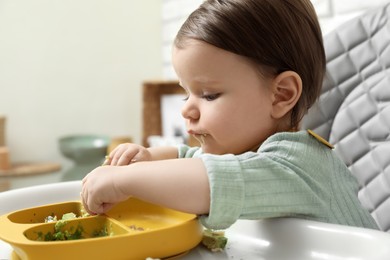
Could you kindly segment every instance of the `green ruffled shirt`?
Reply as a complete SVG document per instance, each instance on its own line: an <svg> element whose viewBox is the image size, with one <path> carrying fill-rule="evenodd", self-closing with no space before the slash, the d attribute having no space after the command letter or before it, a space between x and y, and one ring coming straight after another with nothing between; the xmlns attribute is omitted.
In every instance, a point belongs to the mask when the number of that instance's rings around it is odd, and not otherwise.
<svg viewBox="0 0 390 260"><path fill-rule="evenodd" d="M205 227L215 229L224 229L229 227L238 219L257 219L283 217L295 217L330 223L368 228L378 229L376 223L367 210L363 208L357 196L358 188L357 182L346 166L333 151L305 131L292 133L288 132L278 133L268 138L259 148L256 152L248 152L238 155L229 154L219 155L206 154L198 147L191 147L183 145L179 147L179 158L201 158L206 166L210 186L211 196L209 215L200 216L200 220Z"/></svg>

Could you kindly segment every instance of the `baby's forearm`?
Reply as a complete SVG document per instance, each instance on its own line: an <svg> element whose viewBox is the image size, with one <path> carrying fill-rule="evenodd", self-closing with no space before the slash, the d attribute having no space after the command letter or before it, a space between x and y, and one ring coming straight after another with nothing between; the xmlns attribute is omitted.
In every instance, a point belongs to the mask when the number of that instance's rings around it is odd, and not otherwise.
<svg viewBox="0 0 390 260"><path fill-rule="evenodd" d="M174 159L178 158L178 151L177 147L150 147L152 148L147 148L147 149L150 153L152 157L152 161L163 160L170 159Z"/></svg>
<svg viewBox="0 0 390 260"><path fill-rule="evenodd" d="M209 212L210 202L210 191L208 179L205 167L201 159L190 158L188 159L178 159L154 161L141 162L129 165L126 173L118 176L116 184L120 190L130 196L133 196L149 202L178 210L195 214L204 214Z"/></svg>

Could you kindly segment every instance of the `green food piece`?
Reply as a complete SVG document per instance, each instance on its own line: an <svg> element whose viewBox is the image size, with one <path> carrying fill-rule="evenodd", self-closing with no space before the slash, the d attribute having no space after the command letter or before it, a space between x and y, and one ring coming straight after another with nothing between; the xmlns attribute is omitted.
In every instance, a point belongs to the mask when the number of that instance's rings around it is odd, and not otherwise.
<svg viewBox="0 0 390 260"><path fill-rule="evenodd" d="M67 223L67 221L65 220L61 220L56 222L54 229L54 233L50 232L46 233L44 236L43 240L46 241L56 241L73 240L80 239L84 238L82 234L83 234L83 229L81 225L79 224L76 229L74 227L70 227L70 229L68 230L63 230ZM42 240L42 234L40 231L38 234L38 240Z"/></svg>
<svg viewBox="0 0 390 260"><path fill-rule="evenodd" d="M81 216L79 217L87 217L91 215L86 211L84 207L82 206L80 210Z"/></svg>
<svg viewBox="0 0 390 260"><path fill-rule="evenodd" d="M95 232L91 235L94 237L102 237L107 236L109 235L106 225L103 229L94 231Z"/></svg>
<svg viewBox="0 0 390 260"><path fill-rule="evenodd" d="M61 219L62 220L69 220L77 218L76 214L75 214L72 212L64 214L63 215Z"/></svg>
<svg viewBox="0 0 390 260"><path fill-rule="evenodd" d="M224 232L222 231L214 231L209 229L205 229L203 233L202 244L208 248L210 250L214 252L219 251L223 251L226 246L228 240L225 236Z"/></svg>
<svg viewBox="0 0 390 260"><path fill-rule="evenodd" d="M53 234L51 232L47 232L49 233L45 234L43 240L46 241L54 241Z"/></svg>
<svg viewBox="0 0 390 260"><path fill-rule="evenodd" d="M83 231L84 233L83 227L79 224L74 232L72 227L69 231L65 231L65 234L66 240L73 240L85 238L82 235Z"/></svg>
<svg viewBox="0 0 390 260"><path fill-rule="evenodd" d="M65 231L65 227L69 220L72 220L77 218L89 216L89 214L85 210L81 212L82 216L78 217L75 213L72 212L64 214L61 219L57 221L57 217L53 214L44 219L46 223L56 221L54 228L54 232L47 232L45 235L41 232L37 232L38 237L37 240L40 241L56 241L73 240L86 238L83 236L84 230L80 223L79 223L77 227L71 227ZM101 230L97 230L92 233L90 237L95 237L112 236L112 233L109 234L107 226L104 226Z"/></svg>
<svg viewBox="0 0 390 260"><path fill-rule="evenodd" d="M68 222L64 220L60 220L56 222L55 225L55 230L58 231L62 229L67 223Z"/></svg>

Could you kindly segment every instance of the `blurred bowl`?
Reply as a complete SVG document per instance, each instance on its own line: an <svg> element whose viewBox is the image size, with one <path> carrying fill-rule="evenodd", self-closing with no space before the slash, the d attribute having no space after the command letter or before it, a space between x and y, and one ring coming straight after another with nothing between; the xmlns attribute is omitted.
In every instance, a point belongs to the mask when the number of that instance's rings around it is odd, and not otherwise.
<svg viewBox="0 0 390 260"><path fill-rule="evenodd" d="M67 158L79 163L83 164L88 163L88 164L97 163L104 160L110 140L107 136L91 135L75 135L63 137L59 139L59 148L62 154Z"/></svg>

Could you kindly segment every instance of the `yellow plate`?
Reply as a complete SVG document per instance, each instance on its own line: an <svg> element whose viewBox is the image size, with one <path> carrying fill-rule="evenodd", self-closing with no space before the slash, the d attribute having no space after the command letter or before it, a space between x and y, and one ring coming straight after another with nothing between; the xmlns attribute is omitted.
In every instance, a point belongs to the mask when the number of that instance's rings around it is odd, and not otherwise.
<svg viewBox="0 0 390 260"><path fill-rule="evenodd" d="M20 259L38 260L53 259L108 259L144 259L148 257L157 258L165 258L177 255L196 247L201 240L203 228L198 221L196 215L181 212L144 202L134 198L130 199L117 205L105 215L84 217L68 221L62 230L74 231L79 229L84 238L76 240L56 241L40 241L46 234L55 232L54 226L57 222L44 223L47 216L56 215L60 219L63 214L72 212L80 217L82 206L78 201L53 204L16 211L0 217L0 238L11 245L14 249L15 253ZM95 237L96 233L104 230L109 235L101 237Z"/></svg>

